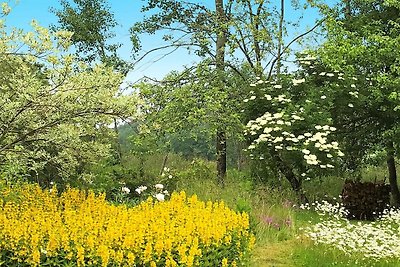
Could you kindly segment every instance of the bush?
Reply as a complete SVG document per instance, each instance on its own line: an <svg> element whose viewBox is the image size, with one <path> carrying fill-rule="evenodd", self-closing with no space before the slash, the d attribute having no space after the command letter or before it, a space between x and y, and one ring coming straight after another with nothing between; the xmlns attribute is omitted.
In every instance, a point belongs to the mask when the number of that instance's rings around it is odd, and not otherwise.
<svg viewBox="0 0 400 267"><path fill-rule="evenodd" d="M97 195L71 188L60 194L54 189L46 191L35 185L23 185L16 188L1 187L0 195L0 261L7 266L36 266L40 265L53 266L152 266L229 266L244 265L254 241L254 237L249 231L249 219L246 213L237 213L226 207L223 202L203 202L198 200L196 196L187 197L184 192L173 193L169 201L160 202L150 199L131 209L123 205L115 206L107 202L104 195Z"/></svg>

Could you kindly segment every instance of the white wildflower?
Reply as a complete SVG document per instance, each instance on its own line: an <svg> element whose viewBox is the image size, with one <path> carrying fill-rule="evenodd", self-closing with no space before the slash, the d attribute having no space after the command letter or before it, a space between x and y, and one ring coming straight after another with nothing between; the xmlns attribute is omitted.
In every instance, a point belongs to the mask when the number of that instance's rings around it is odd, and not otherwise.
<svg viewBox="0 0 400 267"><path fill-rule="evenodd" d="M121 191L125 194L129 194L130 193L130 189L129 188L124 186L124 187L121 188Z"/></svg>
<svg viewBox="0 0 400 267"><path fill-rule="evenodd" d="M147 186L140 186L134 190L139 194L140 194L147 189Z"/></svg>
<svg viewBox="0 0 400 267"><path fill-rule="evenodd" d="M155 198L159 201L164 201L165 199L165 195L161 193L159 193L155 195Z"/></svg>
<svg viewBox="0 0 400 267"><path fill-rule="evenodd" d="M164 188L163 184L156 184L155 187L157 189L163 189Z"/></svg>

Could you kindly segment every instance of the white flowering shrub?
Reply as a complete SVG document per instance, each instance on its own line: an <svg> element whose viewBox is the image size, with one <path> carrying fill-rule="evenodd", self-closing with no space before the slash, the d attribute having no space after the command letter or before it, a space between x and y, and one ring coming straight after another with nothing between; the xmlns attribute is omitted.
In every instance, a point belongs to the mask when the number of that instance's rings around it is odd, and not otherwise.
<svg viewBox="0 0 400 267"><path fill-rule="evenodd" d="M387 261L400 260L400 248L398 244L400 243L400 212L395 210L386 211L384 215L379 219L373 222L367 222L351 221L346 218L346 210L339 204L331 204L326 201L321 203L314 203L310 205L302 205L301 208L309 210L315 210L320 216L320 222L302 229L303 234L315 243L330 246L341 251L348 256L354 256L361 259L366 262Z"/></svg>
<svg viewBox="0 0 400 267"><path fill-rule="evenodd" d="M159 201L165 201L170 195L169 191L167 190L165 185L168 185L170 181L174 179L174 175L171 169L167 167L165 167L162 172L159 179L159 183L155 184L152 186L141 185L134 190L134 195L137 199L141 200L145 200L149 197L155 198Z"/></svg>
<svg viewBox="0 0 400 267"><path fill-rule="evenodd" d="M134 190L138 196L144 197L143 196L146 198L150 196L153 197L159 201L164 201L169 194L168 190L165 190L163 184L157 183L159 184L156 184L152 187L148 188L147 186L140 186Z"/></svg>
<svg viewBox="0 0 400 267"><path fill-rule="evenodd" d="M314 114L314 108L306 101L304 106L298 102L294 104L291 97L287 94L283 94L283 86L259 80L258 84L253 84L253 86L260 86L258 95L254 92L247 102L260 98L264 106L267 111L256 119L251 120L247 123L245 133L252 141L248 149L252 158L263 160L267 158L267 153L272 149L279 153L287 160L296 164L292 165L297 167L299 174L304 177L311 175L312 168L325 169L333 169L335 164L333 159L345 155L340 149L338 142L331 138L331 134L335 132L336 128L330 124L329 117L321 113ZM293 88L305 82L305 79L293 79L290 83L286 83L285 90L290 92Z"/></svg>
<svg viewBox="0 0 400 267"><path fill-rule="evenodd" d="M246 127L245 134L251 142L248 150L252 159L270 161L269 154L274 151L289 165L293 167L295 174L307 180L314 176L333 169L341 162L344 155L338 140L336 115L338 112L351 114L356 104L360 105L361 100L355 83L357 78L348 76L338 71L317 71L314 65L315 58L308 56L298 61L304 68L291 75L282 75L279 83L274 81L265 81L260 78L254 83L250 84L251 90L248 98L244 100L247 109L243 111L251 114Z"/></svg>
<svg viewBox="0 0 400 267"><path fill-rule="evenodd" d="M149 198L153 198L159 201L164 201L169 199L170 194L169 190L173 191L175 187L174 186L174 182L176 179L175 175L170 168L165 167L161 175L153 180L142 180L141 182L142 184L136 182L134 183L128 181L130 180L121 181L115 186L113 191L109 194L107 196L110 201L116 204L124 204L130 206L135 206L139 204L143 201L145 201Z"/></svg>

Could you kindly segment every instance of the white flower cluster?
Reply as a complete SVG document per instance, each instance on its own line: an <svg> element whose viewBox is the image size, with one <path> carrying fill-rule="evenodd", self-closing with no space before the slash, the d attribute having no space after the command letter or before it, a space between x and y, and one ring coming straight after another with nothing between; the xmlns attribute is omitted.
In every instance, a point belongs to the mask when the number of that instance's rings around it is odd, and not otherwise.
<svg viewBox="0 0 400 267"><path fill-rule="evenodd" d="M381 219L374 222L352 222L341 216L346 213L339 204L333 205L326 202L325 203L310 205L314 206L318 213L322 215L328 215L328 218L321 218L321 222L311 226L302 229L305 235L318 244L322 244L332 246L340 250L349 255L361 255L367 260L371 260L375 261L389 259L400 259L400 248L398 244L400 243L400 212L392 210L384 214ZM310 206L303 206L301 208L310 209Z"/></svg>
<svg viewBox="0 0 400 267"><path fill-rule="evenodd" d="M332 204L327 201L324 200L320 202L317 201L310 204L307 203L305 204L300 205L300 209L312 210L316 212L317 212L318 215L332 217L338 220L345 218L348 213L347 209L344 206L338 202L334 204Z"/></svg>
<svg viewBox="0 0 400 267"><path fill-rule="evenodd" d="M161 175L161 177L166 177L166 176L170 179L174 178L173 177L171 173L170 174L170 169L168 167L164 167L163 171Z"/></svg>
<svg viewBox="0 0 400 267"><path fill-rule="evenodd" d="M164 189L164 185L159 183L154 185L154 191L156 192L152 192L151 195L157 199L159 201L164 201L166 195L169 195L169 192L166 190L162 190ZM140 195L141 194L149 188L146 186L139 186L139 187L134 190Z"/></svg>
<svg viewBox="0 0 400 267"><path fill-rule="evenodd" d="M161 184L157 184L153 187L155 187L156 193L155 192L154 197L159 201L163 201L165 200L165 196L169 194L170 193L166 190L162 190L164 189L164 186Z"/></svg>
<svg viewBox="0 0 400 267"><path fill-rule="evenodd" d="M147 186L139 186L139 187L134 190L139 194L139 195L146 190L147 190Z"/></svg>
<svg viewBox="0 0 400 267"><path fill-rule="evenodd" d="M291 126L304 120L300 110L299 115L295 113L288 115L282 112L272 114L268 112L255 120L250 120L246 126L245 135L259 135L248 148L251 150L256 148L258 144L265 142L276 150L299 151L303 153L303 156L307 164L318 166L323 169L330 168L334 168L333 164L323 163L332 159L334 155L341 156L345 155L340 151L338 142L333 141L331 142L328 141L328 135L336 130L336 128L328 125L316 125L315 128L318 131L314 133L308 132L304 132L300 134L296 134L290 133L291 129ZM320 154L324 154L323 158L318 158L317 154L311 152L312 150ZM281 102L286 100L281 99Z"/></svg>
<svg viewBox="0 0 400 267"><path fill-rule="evenodd" d="M293 79L292 82L294 86L296 86L305 82L305 78L301 78L303 79Z"/></svg>
<svg viewBox="0 0 400 267"><path fill-rule="evenodd" d="M300 64L307 65L309 66L313 64L313 63L317 58L314 57L310 55L306 55L304 58L299 58L298 60Z"/></svg>
<svg viewBox="0 0 400 267"><path fill-rule="evenodd" d="M287 98L288 97L284 94L279 95L276 97L272 97L271 95L267 94L265 94L265 95L261 97L261 99L265 99L269 101L273 100L278 102L285 103L290 103L291 101L291 99ZM246 103L257 98L255 95L253 95L249 97L251 98L245 99L242 101ZM277 86L276 84L275 86Z"/></svg>
<svg viewBox="0 0 400 267"><path fill-rule="evenodd" d="M122 193L127 194L131 193L130 192L130 189L128 187L124 186L121 188Z"/></svg>

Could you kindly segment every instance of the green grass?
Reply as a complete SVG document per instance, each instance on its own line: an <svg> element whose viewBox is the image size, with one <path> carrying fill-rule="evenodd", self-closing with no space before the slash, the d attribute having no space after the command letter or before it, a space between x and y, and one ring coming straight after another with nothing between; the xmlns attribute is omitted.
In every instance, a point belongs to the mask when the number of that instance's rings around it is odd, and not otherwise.
<svg viewBox="0 0 400 267"><path fill-rule="evenodd" d="M294 247L292 257L295 266L322 267L334 266L347 267L359 266L364 267L391 267L400 266L400 260L381 261L367 260L363 259L362 255L346 255L342 252L336 249L332 249L331 247L320 245L317 246L307 241L300 242Z"/></svg>

